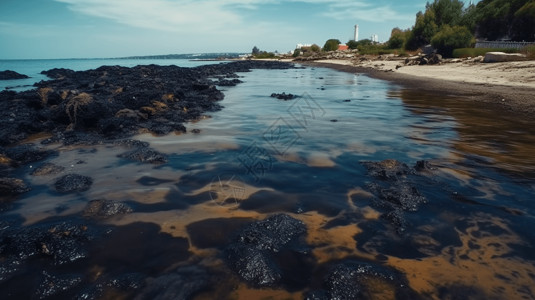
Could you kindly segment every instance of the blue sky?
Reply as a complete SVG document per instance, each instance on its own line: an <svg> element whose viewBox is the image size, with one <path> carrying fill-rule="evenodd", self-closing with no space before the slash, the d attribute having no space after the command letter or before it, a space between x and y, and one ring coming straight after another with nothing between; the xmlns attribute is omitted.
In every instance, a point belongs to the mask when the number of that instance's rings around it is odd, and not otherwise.
<svg viewBox="0 0 535 300"><path fill-rule="evenodd" d="M255 45L262 50L285 52L292 50L297 43L317 43L321 47L328 38L336 38L344 42L353 37L353 25L359 24L359 39L367 38L376 33L381 41L387 40L393 27L408 28L412 26L417 12L425 9L425 0L386 1L382 0L163 0L0 0L0 59L67 58L95 58L182 53L215 52L250 52Z"/></svg>

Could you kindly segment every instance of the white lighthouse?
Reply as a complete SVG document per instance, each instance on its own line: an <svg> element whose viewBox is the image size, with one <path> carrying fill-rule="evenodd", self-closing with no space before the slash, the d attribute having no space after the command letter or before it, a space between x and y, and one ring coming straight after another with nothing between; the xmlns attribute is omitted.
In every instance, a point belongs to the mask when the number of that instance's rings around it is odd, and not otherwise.
<svg viewBox="0 0 535 300"><path fill-rule="evenodd" d="M359 29L359 25L355 25L354 28L354 41L358 41Z"/></svg>

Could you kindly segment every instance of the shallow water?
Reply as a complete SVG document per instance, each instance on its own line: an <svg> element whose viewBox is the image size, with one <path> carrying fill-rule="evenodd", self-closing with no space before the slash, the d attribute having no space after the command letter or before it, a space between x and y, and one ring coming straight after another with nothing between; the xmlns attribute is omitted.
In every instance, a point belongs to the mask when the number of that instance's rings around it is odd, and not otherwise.
<svg viewBox="0 0 535 300"><path fill-rule="evenodd" d="M220 254L229 236L244 224L281 211L303 221L308 229L306 239L313 257L312 266L291 265L298 276L311 277L310 281L287 283L272 289L250 287L232 277L223 277L219 285L196 297L205 300L223 295L232 299L273 298L301 299L306 291L316 287L327 265L348 259L372 262L395 268L406 276L410 287L424 298L437 299L535 299L535 233L535 206L532 200L535 194L535 124L463 99L426 94L360 75L320 68L261 70L240 74L244 83L225 89L224 109L185 127L202 132L156 137L146 134L134 138L151 143L151 147L170 155L168 163L156 166L131 162L116 157L128 149L103 145L87 147L48 146L60 150L60 155L46 161L66 167L66 171L91 176L95 181L88 192L60 196L51 191L55 176L35 177L27 174L41 163L20 169L20 175L35 188L18 199L2 215L22 217L25 227L57 216L78 217L90 199L103 199L122 201L132 206L134 213L96 221L117 228L114 236L103 243L102 248L78 266L77 272L97 277L123 270L136 271L154 277L183 264L197 264L228 273ZM428 160L435 169L418 176L421 192L429 201L414 212L407 212L408 228L401 236L389 222L380 217L382 210L375 205L367 184L373 180L359 162L396 159L411 166L420 160ZM379 283L370 282L371 299L391 299L393 295ZM269 97L274 92L284 92L302 96L293 100L283 101Z"/></svg>

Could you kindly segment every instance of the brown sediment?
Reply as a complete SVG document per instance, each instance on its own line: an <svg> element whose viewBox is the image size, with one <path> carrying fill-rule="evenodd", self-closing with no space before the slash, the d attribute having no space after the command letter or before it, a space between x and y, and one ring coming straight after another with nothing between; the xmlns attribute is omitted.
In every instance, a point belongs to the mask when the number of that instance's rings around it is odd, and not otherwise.
<svg viewBox="0 0 535 300"><path fill-rule="evenodd" d="M405 272L409 281L410 286L419 293L429 295L434 299L439 299L439 289L445 288L454 293L457 288L462 294L462 288L469 287L473 292L477 291L479 296L484 295L488 299L533 299L533 274L535 274L535 264L507 254L513 252L509 244L523 244L522 240L509 229L505 221L499 218L482 213L475 216L467 222L471 225L464 232L456 229L462 242L462 246L451 246L444 249L438 254L428 253L433 256L417 259L403 259L395 257L389 257L388 264ZM479 226L480 223L489 223L503 230L502 234L489 233ZM431 238L423 236L419 238L421 243L435 243ZM458 295L464 298L470 295Z"/></svg>
<svg viewBox="0 0 535 300"><path fill-rule="evenodd" d="M419 91L434 94L454 96L462 96L464 100L483 102L492 106L500 111L508 111L527 119L535 119L535 100L532 95L535 95L535 88L530 85L500 85L499 83L483 82L479 83L467 82L461 79L457 81L453 80L444 80L436 75L427 77L421 76L416 76L393 71L338 63L320 62L299 62L302 64L313 66L330 68L345 72L365 74L374 78L390 81L411 89L416 89ZM421 73L426 74L426 66L421 66ZM474 69L474 75L477 74L477 69Z"/></svg>
<svg viewBox="0 0 535 300"><path fill-rule="evenodd" d="M229 296L228 299L234 300L265 299L283 299L292 300L303 299L303 296L301 292L292 293L282 289L270 289L266 288L260 289L251 288L244 284L240 284Z"/></svg>
<svg viewBox="0 0 535 300"><path fill-rule="evenodd" d="M293 162L306 165L310 167L333 167L337 164L333 161L330 153L320 152L314 152L310 153L304 157L294 152L289 152L282 155L277 155L276 157L278 161L285 162Z"/></svg>

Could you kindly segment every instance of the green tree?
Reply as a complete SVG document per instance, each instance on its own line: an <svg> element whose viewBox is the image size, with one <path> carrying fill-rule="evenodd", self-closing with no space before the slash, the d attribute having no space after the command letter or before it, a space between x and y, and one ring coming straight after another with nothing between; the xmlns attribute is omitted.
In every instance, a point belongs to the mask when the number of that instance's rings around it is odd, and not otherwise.
<svg viewBox="0 0 535 300"><path fill-rule="evenodd" d="M357 42L357 47L364 47L373 45L373 42L369 39L362 39Z"/></svg>
<svg viewBox="0 0 535 300"><path fill-rule="evenodd" d="M345 44L347 45L349 49L357 49L358 45L358 42L354 40L350 40Z"/></svg>
<svg viewBox="0 0 535 300"><path fill-rule="evenodd" d="M435 12L431 9L426 9L425 13L419 12L417 13L416 20L415 24L407 41L406 49L415 50L430 43L432 37L437 33L439 29L435 21Z"/></svg>
<svg viewBox="0 0 535 300"><path fill-rule="evenodd" d="M257 55L261 52L260 51L255 45L252 50L252 55Z"/></svg>
<svg viewBox="0 0 535 300"><path fill-rule="evenodd" d="M295 49L292 56L294 57L298 57L301 53L301 50L299 49Z"/></svg>
<svg viewBox="0 0 535 300"><path fill-rule="evenodd" d="M463 13L464 13L463 9L464 3L459 0L434 0L434 3L427 3L426 10L430 10L434 12L435 16L435 23L439 28L444 25L448 25L452 26L459 25L462 18Z"/></svg>
<svg viewBox="0 0 535 300"><path fill-rule="evenodd" d="M323 47L323 50L326 51L334 51L338 49L338 45L342 43L337 39L330 39L326 41Z"/></svg>
<svg viewBox="0 0 535 300"><path fill-rule="evenodd" d="M474 33L476 29L476 25L477 11L476 7L474 4L470 4L464 11L461 17L458 25L467 27L472 33Z"/></svg>
<svg viewBox="0 0 535 300"><path fill-rule="evenodd" d="M387 47L390 49L398 49L404 47L404 45L406 41L406 32L396 27L397 28L392 29L391 35L390 38L387 43Z"/></svg>
<svg viewBox="0 0 535 300"><path fill-rule="evenodd" d="M535 1L532 1L525 4L519 9L514 13L514 16L511 29L511 39L516 40L535 41Z"/></svg>
<svg viewBox="0 0 535 300"><path fill-rule="evenodd" d="M454 49L459 48L464 48L468 47L472 44L473 40L473 36L470 31L466 27L462 26L454 26L444 25L440 31L432 38L431 42L432 46L438 50L436 51L446 57L451 57Z"/></svg>

